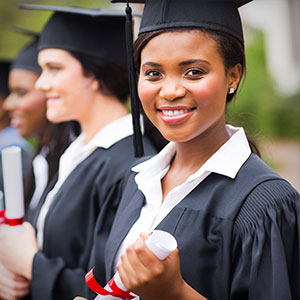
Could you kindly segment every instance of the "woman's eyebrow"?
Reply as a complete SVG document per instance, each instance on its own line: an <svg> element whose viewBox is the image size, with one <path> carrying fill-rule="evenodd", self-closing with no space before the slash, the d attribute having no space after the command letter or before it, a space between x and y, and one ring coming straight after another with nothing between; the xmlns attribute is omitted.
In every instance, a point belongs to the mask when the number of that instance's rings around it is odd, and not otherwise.
<svg viewBox="0 0 300 300"><path fill-rule="evenodd" d="M210 65L211 64L207 61L202 59L190 59L192 60L187 60L180 63L178 64L181 66L189 65L195 63L200 63L198 62L203 63Z"/></svg>
<svg viewBox="0 0 300 300"><path fill-rule="evenodd" d="M145 63L141 66L146 66L149 65L147 66L159 67L163 65L153 62L150 61Z"/></svg>

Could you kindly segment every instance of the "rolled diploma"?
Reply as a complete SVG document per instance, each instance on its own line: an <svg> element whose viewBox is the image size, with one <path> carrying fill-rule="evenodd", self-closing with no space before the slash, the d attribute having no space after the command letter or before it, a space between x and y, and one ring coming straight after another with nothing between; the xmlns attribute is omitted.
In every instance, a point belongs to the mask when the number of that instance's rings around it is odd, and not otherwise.
<svg viewBox="0 0 300 300"><path fill-rule="evenodd" d="M4 212L5 212L4 205L3 193L0 189L0 225L5 223Z"/></svg>
<svg viewBox="0 0 300 300"><path fill-rule="evenodd" d="M24 205L23 186L22 167L21 148L16 146L8 147L2 150L2 160L3 178L5 198L5 206L6 210L5 213L6 219L10 219L14 220L16 219L20 219L24 217Z"/></svg>
<svg viewBox="0 0 300 300"><path fill-rule="evenodd" d="M167 256L177 248L177 242L175 238L169 233L165 231L159 230L154 230L153 232L146 241L145 243L148 249L152 251L160 260L164 260ZM127 290L123 284L120 277L118 271L114 276L114 280L116 284L121 290L126 291L128 291ZM99 295L97 296L96 296L95 300L112 300L121 299L121 298L108 295ZM110 287L107 284L105 287L106 290L111 291Z"/></svg>

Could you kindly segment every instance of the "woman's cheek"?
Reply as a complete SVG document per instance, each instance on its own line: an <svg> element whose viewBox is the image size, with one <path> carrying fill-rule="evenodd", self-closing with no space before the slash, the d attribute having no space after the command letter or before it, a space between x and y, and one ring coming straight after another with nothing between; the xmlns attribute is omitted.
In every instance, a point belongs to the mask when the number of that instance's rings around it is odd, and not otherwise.
<svg viewBox="0 0 300 300"><path fill-rule="evenodd" d="M23 110L27 112L32 113L34 114L36 110L39 110L44 109L45 112L46 110L46 102L45 97L42 93L36 92L29 94L26 100L24 98L23 105Z"/></svg>
<svg viewBox="0 0 300 300"><path fill-rule="evenodd" d="M138 88L138 94L144 109L151 108L149 107L154 107L155 102L156 88L150 83L143 81L139 81Z"/></svg>
<svg viewBox="0 0 300 300"><path fill-rule="evenodd" d="M211 105L213 102L218 101L220 88L218 82L204 81L200 83L190 87L189 86L189 90L193 92L192 93L194 97L194 99L200 106L204 106Z"/></svg>

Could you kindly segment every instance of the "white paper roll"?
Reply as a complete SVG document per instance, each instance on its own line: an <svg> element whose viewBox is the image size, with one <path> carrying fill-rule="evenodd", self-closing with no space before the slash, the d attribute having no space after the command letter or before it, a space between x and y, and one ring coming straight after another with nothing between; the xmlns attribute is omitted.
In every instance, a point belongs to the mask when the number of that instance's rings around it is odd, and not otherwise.
<svg viewBox="0 0 300 300"><path fill-rule="evenodd" d="M160 260L164 260L167 256L177 248L177 242L175 238L169 233L165 231L159 230L154 230L153 232L146 241L145 243L148 249L152 251ZM116 284L121 290L126 291L127 291L125 287L122 282L118 272L114 275L114 280ZM122 299L120 298L108 295L104 296L103 295L99 295L94 299L97 300L111 300ZM110 287L107 284L105 287L106 290L111 291Z"/></svg>
<svg viewBox="0 0 300 300"><path fill-rule="evenodd" d="M0 189L0 225L5 223L4 212L5 212L4 209L4 204L3 193Z"/></svg>
<svg viewBox="0 0 300 300"><path fill-rule="evenodd" d="M7 219L19 219L24 217L24 205L23 186L22 167L21 148L16 146L12 146L3 149L1 153L2 157L2 163L3 177L5 200L5 206L6 210L5 215Z"/></svg>
<svg viewBox="0 0 300 300"><path fill-rule="evenodd" d="M3 193L0 189L0 211L4 210L4 204Z"/></svg>

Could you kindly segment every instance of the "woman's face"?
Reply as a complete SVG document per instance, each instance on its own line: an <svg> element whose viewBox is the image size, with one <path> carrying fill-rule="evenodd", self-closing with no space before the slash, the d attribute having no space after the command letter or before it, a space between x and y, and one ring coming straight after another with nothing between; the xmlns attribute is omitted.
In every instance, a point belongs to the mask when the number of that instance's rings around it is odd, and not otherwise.
<svg viewBox="0 0 300 300"><path fill-rule="evenodd" d="M96 80L91 77L84 76L82 67L79 61L67 51L59 49L44 49L39 52L38 57L38 61L42 69L42 73L35 86L46 94L47 104L47 117L50 121L55 123L60 122L74 120L80 121L90 103L89 100L94 90L93 88L93 84Z"/></svg>
<svg viewBox="0 0 300 300"><path fill-rule="evenodd" d="M196 138L208 133L210 129L218 125L225 126L225 114L226 96L230 87L235 86L230 72L226 76L223 60L218 50L216 42L206 34L198 30L174 32L163 33L150 40L141 53L141 65L138 86L139 96L146 114L166 139L178 142L185 142Z"/></svg>
<svg viewBox="0 0 300 300"><path fill-rule="evenodd" d="M42 92L35 89L35 83L39 75L31 71L20 69L12 69L9 74L9 87L11 92L4 102L4 108L9 111L11 119L11 126L16 127L21 136L26 137L37 135L39 136L43 134L43 130L47 127L48 122L46 118L46 103L45 96Z"/></svg>

